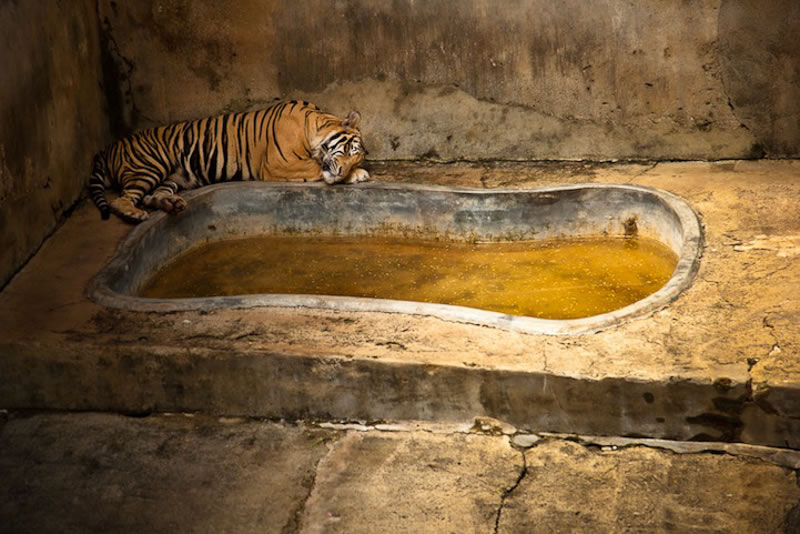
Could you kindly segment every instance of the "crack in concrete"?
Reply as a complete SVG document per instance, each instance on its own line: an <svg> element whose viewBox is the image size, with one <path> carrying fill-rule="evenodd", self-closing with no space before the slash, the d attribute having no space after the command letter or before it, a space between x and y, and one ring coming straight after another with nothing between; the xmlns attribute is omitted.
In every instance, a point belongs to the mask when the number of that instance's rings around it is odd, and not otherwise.
<svg viewBox="0 0 800 534"><path fill-rule="evenodd" d="M717 15L716 39L714 49L714 61L717 70L716 74L719 79L722 95L725 99L733 117L739 124L753 139L753 146L750 159L768 158L768 154L756 135L751 129L739 116L733 103L730 93L728 81L725 76L726 70L722 64L719 41L720 35L721 19L723 10L719 9Z"/></svg>
<svg viewBox="0 0 800 534"><path fill-rule="evenodd" d="M726 232L721 235L730 241L721 243L722 246L729 246L733 247L742 245L744 242L743 240L737 237L731 232Z"/></svg>
<svg viewBox="0 0 800 534"><path fill-rule="evenodd" d="M791 449L741 443L686 441L681 441L658 438L635 438L612 436L601 436L548 432L537 432L517 429L511 433L474 432L474 422L466 423L435 423L416 421L401 423L384 423L373 425L356 422L323 423L309 422L309 424L325 429L364 432L374 431L387 432L422 432L441 435L456 434L476 434L499 438L508 438L510 443L515 435L524 435L533 434L543 438L529 447L510 446L527 450L538 446L551 439L569 440L587 447L604 447L613 450L636 446L668 451L678 454L725 454L737 457L746 457L753 458L785 468L796 470L800 470L800 451Z"/></svg>
<svg viewBox="0 0 800 534"><path fill-rule="evenodd" d="M778 268L769 271L763 274L759 273L757 274L753 274L753 280L762 280L773 276L778 273L786 270L794 266L791 262Z"/></svg>
<svg viewBox="0 0 800 534"><path fill-rule="evenodd" d="M319 457L315 463L311 471L311 478L307 493L297 505L289 521L285 524L281 530L281 534L295 534L303 531L302 517L308 503L316 487L317 478L320 466L325 459L330 456L335 448L335 440L328 448L328 452Z"/></svg>
<svg viewBox="0 0 800 534"><path fill-rule="evenodd" d="M766 312L762 320L762 327L767 328L773 340L773 343L767 356L772 356L777 354L781 352L780 341L779 337L776 331L776 327L769 321L769 312Z"/></svg>
<svg viewBox="0 0 800 534"><path fill-rule="evenodd" d="M547 346L548 345L544 344L542 346L542 350L543 366L542 368L544 372L549 373L551 372L549 368L547 350Z"/></svg>
<svg viewBox="0 0 800 534"><path fill-rule="evenodd" d="M638 446L652 449L669 451L676 454L724 454L736 457L752 458L787 469L800 471L800 451L789 449L739 443L687 441L677 441L654 438L636 438L581 435L543 432L538 434L544 438L568 440L588 448L599 447L606 451L615 451ZM538 446L547 439L538 442L533 446Z"/></svg>
<svg viewBox="0 0 800 534"><path fill-rule="evenodd" d="M738 116L736 112L736 109L729 94L728 93L728 89L723 81L722 86L724 95L731 113L737 122L739 122L740 126L751 134L755 139L755 136L752 131Z"/></svg>
<svg viewBox="0 0 800 534"><path fill-rule="evenodd" d="M637 173L633 175L628 179L626 183L631 184L635 180L650 172L656 168L662 161L654 161L649 164L646 168Z"/></svg>
<svg viewBox="0 0 800 534"><path fill-rule="evenodd" d="M498 534L502 514L508 499L520 485L528 473L525 451L519 451L522 459L522 468L516 480L513 485L505 489L501 497L501 501L496 514L494 529L494 534Z"/></svg>
<svg viewBox="0 0 800 534"><path fill-rule="evenodd" d="M132 76L136 67L133 61L123 55L120 47L115 38L111 22L108 17L102 16L99 0L96 6L97 17L100 22L102 35L106 45L107 53L113 62L125 69L124 76L118 76L118 84L119 88L128 97L130 104L130 115L128 124L123 124L122 127L129 131L133 129L141 119L153 123L152 118L145 116L137 105L134 96ZM122 123L126 122L123 111ZM112 88L104 88L107 92ZM125 85L124 89L121 84Z"/></svg>
<svg viewBox="0 0 800 534"><path fill-rule="evenodd" d="M63 209L52 224L52 228L44 235L36 246L29 253L4 283L0 283L0 292L4 291L16 277L33 259L37 255L44 245L66 222L69 218L88 196L85 189L78 196L74 198L72 204Z"/></svg>

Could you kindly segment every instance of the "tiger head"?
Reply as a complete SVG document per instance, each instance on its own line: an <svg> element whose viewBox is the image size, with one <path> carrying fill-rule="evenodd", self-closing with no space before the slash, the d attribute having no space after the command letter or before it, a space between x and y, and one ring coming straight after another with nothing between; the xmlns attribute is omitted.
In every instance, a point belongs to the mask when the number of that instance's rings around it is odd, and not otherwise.
<svg viewBox="0 0 800 534"><path fill-rule="evenodd" d="M320 165L324 181L329 185L343 181L350 175L351 171L361 164L365 159L367 151L362 142L359 126L361 116L358 111L351 111L339 126L324 134L322 141L317 145L313 152L313 157Z"/></svg>

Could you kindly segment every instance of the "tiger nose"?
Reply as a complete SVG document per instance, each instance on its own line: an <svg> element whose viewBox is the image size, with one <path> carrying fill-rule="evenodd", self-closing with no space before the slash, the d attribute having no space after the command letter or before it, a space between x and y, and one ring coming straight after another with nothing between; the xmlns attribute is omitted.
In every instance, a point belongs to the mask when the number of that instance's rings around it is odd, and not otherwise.
<svg viewBox="0 0 800 534"><path fill-rule="evenodd" d="M327 162L323 162L322 166L322 170L326 172L330 172L330 164Z"/></svg>

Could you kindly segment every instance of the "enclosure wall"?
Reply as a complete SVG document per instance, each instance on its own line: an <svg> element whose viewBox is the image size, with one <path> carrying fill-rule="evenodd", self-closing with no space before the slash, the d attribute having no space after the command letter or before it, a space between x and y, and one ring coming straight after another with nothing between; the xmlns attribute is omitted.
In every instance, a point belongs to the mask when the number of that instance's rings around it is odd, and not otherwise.
<svg viewBox="0 0 800 534"><path fill-rule="evenodd" d="M234 4L209 0L146 0L138 2L100 1L100 13L121 73L119 118L128 129L266 105L276 98L305 98L341 115L353 107L362 111L367 145L373 159L708 159L800 156L800 3L795 0L733 0L633 2L628 1L474 0L309 0L301 2L243 0Z"/></svg>
<svg viewBox="0 0 800 534"><path fill-rule="evenodd" d="M0 134L0 288L38 248L82 192L88 173L92 154L108 140L108 120L102 87L101 46L94 0L73 0L60 2L44 1L0 2Z"/></svg>

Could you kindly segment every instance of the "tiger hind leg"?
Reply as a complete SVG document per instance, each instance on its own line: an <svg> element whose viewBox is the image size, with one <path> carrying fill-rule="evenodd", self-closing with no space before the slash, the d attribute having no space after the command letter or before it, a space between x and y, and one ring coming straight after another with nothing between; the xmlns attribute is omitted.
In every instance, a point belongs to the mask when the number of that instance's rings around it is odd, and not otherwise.
<svg viewBox="0 0 800 534"><path fill-rule="evenodd" d="M134 199L124 195L110 202L109 206L112 212L127 222L137 223L146 220L149 216L147 211L137 207Z"/></svg>
<svg viewBox="0 0 800 534"><path fill-rule="evenodd" d="M147 211L138 207L144 192L152 189L152 180L145 178L126 180L122 189L122 193L120 197L112 201L109 205L111 212L128 222L137 223L146 220L149 216Z"/></svg>

